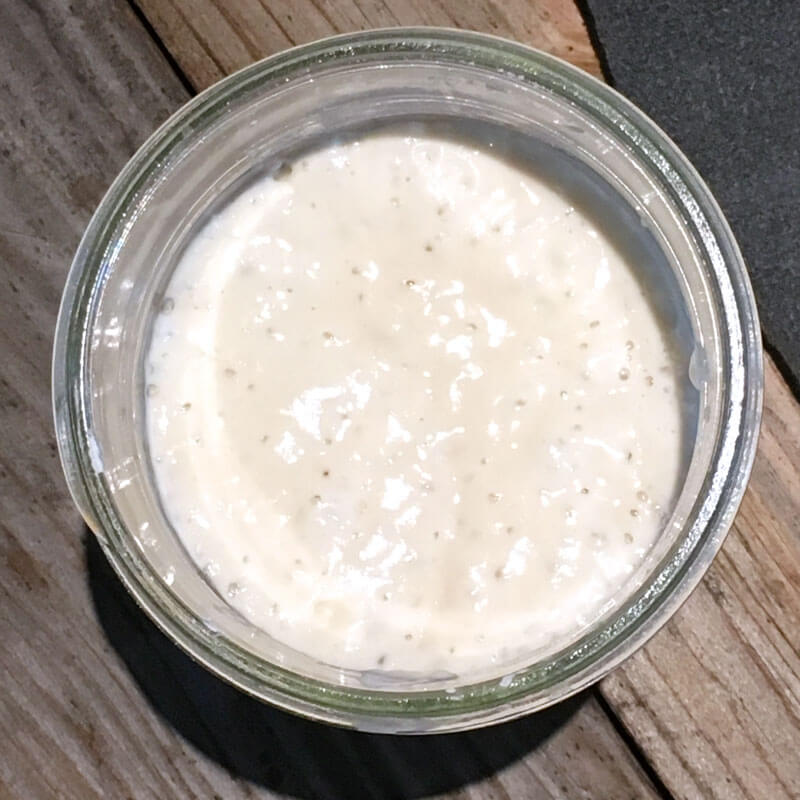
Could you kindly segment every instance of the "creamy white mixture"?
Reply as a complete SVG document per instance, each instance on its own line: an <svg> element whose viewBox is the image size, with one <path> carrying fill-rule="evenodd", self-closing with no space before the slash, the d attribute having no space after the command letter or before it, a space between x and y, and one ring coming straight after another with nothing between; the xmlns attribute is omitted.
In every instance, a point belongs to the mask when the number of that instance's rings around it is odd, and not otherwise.
<svg viewBox="0 0 800 800"><path fill-rule="evenodd" d="M562 642L598 617L656 539L673 498L680 469L682 368L631 267L584 213L534 175L492 154L417 130L376 135L322 149L245 189L198 233L180 260L156 321L146 365L149 446L166 513L192 556L231 605L275 638L324 662L347 668L466 672Z"/></svg>

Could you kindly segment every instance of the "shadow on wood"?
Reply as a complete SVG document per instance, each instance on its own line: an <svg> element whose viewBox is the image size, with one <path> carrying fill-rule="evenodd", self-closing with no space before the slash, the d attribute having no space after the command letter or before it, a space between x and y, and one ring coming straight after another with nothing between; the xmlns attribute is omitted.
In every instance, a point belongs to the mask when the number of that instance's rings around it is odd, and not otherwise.
<svg viewBox="0 0 800 800"><path fill-rule="evenodd" d="M84 540L91 595L103 630L153 708L187 740L234 775L296 798L414 798L444 792L488 777L543 744L579 709L586 698L584 694L526 718L481 731L418 737L407 737L358 733L304 720L262 703L242 693L205 670L163 635L130 597L114 573L94 537L87 530Z"/></svg>

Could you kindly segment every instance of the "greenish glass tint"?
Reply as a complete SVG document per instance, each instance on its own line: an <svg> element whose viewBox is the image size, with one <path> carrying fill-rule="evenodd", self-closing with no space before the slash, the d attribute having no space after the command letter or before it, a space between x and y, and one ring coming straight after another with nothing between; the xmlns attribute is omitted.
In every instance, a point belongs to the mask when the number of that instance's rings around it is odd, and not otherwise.
<svg viewBox="0 0 800 800"><path fill-rule="evenodd" d="M500 722L554 703L596 681L654 634L697 584L724 539L743 494L755 452L762 401L763 368L757 312L741 255L717 204L684 156L650 120L613 90L562 61L511 42L473 33L421 28L374 31L328 39L282 53L243 70L203 92L168 120L136 153L109 190L92 219L75 257L59 313L53 364L53 403L61 458L72 495L125 586L164 632L207 668L252 695L311 718L371 731L418 733L457 730ZM281 647L232 611L195 570L163 515L153 482L143 431L142 357L150 325L181 244L210 207L257 166L277 162L294 147L370 123L418 117L492 123L561 150L613 187L651 232L679 286L695 342L691 377L701 395L697 431L683 490L662 537L617 605L574 641L553 655L460 680L411 680L383 687Z"/></svg>

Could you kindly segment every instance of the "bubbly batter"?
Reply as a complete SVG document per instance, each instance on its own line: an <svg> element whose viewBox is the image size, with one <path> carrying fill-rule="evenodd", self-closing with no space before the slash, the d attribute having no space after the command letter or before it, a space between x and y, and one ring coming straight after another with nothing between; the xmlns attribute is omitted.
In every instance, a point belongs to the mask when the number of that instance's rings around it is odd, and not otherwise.
<svg viewBox="0 0 800 800"><path fill-rule="evenodd" d="M584 213L533 174L493 153L417 130L372 135L319 150L249 186L212 218L186 249L168 287L146 360L148 437L157 481L168 517L193 558L231 605L275 638L326 663L354 669L466 672L502 662L526 652L561 645L613 604L613 595L650 549L671 506L681 465L681 384L685 370L632 268Z"/></svg>

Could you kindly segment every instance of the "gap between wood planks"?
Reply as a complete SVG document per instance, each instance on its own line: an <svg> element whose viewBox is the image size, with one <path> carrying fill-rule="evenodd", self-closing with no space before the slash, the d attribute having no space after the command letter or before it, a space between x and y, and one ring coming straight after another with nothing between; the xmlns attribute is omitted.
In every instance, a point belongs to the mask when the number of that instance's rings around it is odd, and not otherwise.
<svg viewBox="0 0 800 800"><path fill-rule="evenodd" d="M153 41L171 69L177 77L189 96L192 97L197 94L199 90L195 88L191 80L173 56L145 14L135 0L127 0L135 16L144 29L147 34Z"/></svg>

